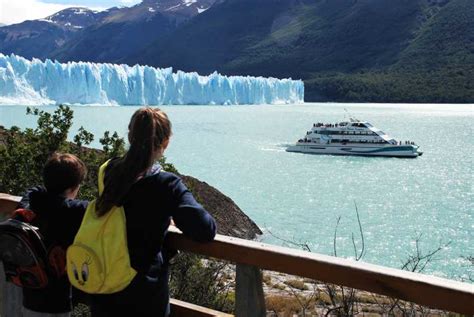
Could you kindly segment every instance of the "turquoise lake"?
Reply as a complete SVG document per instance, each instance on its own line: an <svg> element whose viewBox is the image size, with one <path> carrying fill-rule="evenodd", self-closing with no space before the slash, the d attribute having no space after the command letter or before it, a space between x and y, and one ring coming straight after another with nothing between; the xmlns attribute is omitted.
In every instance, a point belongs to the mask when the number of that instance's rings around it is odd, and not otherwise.
<svg viewBox="0 0 474 317"><path fill-rule="evenodd" d="M174 133L166 157L184 174L192 175L212 185L233 199L265 232L261 239L267 243L286 244L274 237L308 244L314 252L331 255L333 251L333 238L337 220L341 216L337 234L337 256L354 257L352 232L358 247L362 244L355 209L355 203L358 208L365 238L365 255L362 261L398 268L415 252L415 239L420 236L421 251L425 253L447 243L426 270L429 274L461 280L474 276L474 268L465 257L474 255L474 171L473 165L474 143L474 105L325 104L314 104L265 106L162 106L172 120ZM313 155L285 152L286 146L301 138L314 122L340 122L345 116L344 108L359 119L368 121L398 140L411 140L419 144L424 156L414 159ZM72 134L82 125L98 139L106 130L117 131L122 137L126 135L128 122L136 107L73 106L75 120ZM25 106L0 106L0 126L34 127L35 117L25 115ZM52 112L54 107L41 107Z"/></svg>

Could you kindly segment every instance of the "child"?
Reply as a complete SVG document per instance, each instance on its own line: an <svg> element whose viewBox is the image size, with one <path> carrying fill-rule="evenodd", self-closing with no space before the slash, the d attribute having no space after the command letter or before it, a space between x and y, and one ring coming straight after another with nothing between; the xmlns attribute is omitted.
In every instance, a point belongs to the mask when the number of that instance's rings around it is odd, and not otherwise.
<svg viewBox="0 0 474 317"><path fill-rule="evenodd" d="M50 259L54 257L55 261L61 272L58 278L50 278L46 288L40 289L23 288L23 303L24 309L23 316L42 316L38 313L58 314L55 316L68 316L71 310L70 295L70 286L65 269L65 251L72 243L80 225L87 206L87 201L75 200L81 184L85 179L87 171L86 167L82 161L72 154L55 153L49 158L44 167L43 172L44 187L38 186L27 191L20 204L21 207L32 210L35 215L32 225L38 227L43 237Z"/></svg>

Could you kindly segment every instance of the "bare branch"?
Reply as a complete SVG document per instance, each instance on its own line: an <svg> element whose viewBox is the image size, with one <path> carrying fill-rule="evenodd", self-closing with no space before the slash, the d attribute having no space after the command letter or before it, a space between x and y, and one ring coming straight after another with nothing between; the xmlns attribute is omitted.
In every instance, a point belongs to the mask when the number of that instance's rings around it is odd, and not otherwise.
<svg viewBox="0 0 474 317"><path fill-rule="evenodd" d="M302 249L309 252L313 252L307 243L301 243L295 242L291 240L285 239L278 236L269 230L267 228L266 230L270 235L279 240L288 244L292 245L297 246Z"/></svg>
<svg viewBox="0 0 474 317"><path fill-rule="evenodd" d="M359 231L361 236L362 247L359 256L356 256L356 260L358 261L359 260L364 256L365 250L365 241L363 233L363 229L362 226L358 209L355 199L354 202L357 218L358 223L359 227ZM355 248L355 244L354 239L353 237L354 248Z"/></svg>
<svg viewBox="0 0 474 317"><path fill-rule="evenodd" d="M333 242L333 253L337 258L337 241L336 243L337 237L337 231L341 218L341 216L340 215L337 219L337 222L335 228Z"/></svg>

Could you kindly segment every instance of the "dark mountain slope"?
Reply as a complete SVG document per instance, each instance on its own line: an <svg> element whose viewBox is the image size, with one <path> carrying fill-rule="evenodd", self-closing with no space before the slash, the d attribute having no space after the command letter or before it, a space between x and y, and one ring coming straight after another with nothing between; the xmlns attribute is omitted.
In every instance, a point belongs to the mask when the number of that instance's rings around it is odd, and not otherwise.
<svg viewBox="0 0 474 317"><path fill-rule="evenodd" d="M245 64L247 69L269 69L275 64L279 65L273 75L281 76L286 75L307 79L313 72L332 71L352 72L361 69L370 68L375 69L384 67L395 62L399 53L409 44L413 30L417 28L419 23L417 18L421 11L419 1L406 0L396 1L395 5L393 0L364 0L360 1L338 0L331 1L316 1L309 5L297 6L290 12L286 12L278 18L284 23L274 22L272 31L264 41L256 46L247 48L245 54L226 67L232 72L240 68ZM253 60L250 65L245 62L249 59ZM258 58L252 59L252 55Z"/></svg>
<svg viewBox="0 0 474 317"><path fill-rule="evenodd" d="M72 7L60 11L54 14L43 19L36 21L46 21L68 28L82 29L94 24L99 23L103 19L108 16L111 12L110 10L104 11L94 11L87 8L81 7Z"/></svg>
<svg viewBox="0 0 474 317"><path fill-rule="evenodd" d="M425 6L426 22L418 31L408 47L400 53L397 62L383 70L365 70L350 74L338 73L323 73L315 74L314 78L306 82L306 86L309 92L306 96L312 100L325 100L371 102L383 102L474 103L474 14L474 1L468 0L453 0L441 7Z"/></svg>
<svg viewBox="0 0 474 317"><path fill-rule="evenodd" d="M28 58L34 57L43 59L51 56L52 52L74 37L76 33L89 26L100 21L102 19L107 16L108 12L98 12L83 8L75 7L60 11L44 19L36 20L31 20L16 24L5 26L0 29L0 52L6 54L13 53Z"/></svg>
<svg viewBox="0 0 474 317"><path fill-rule="evenodd" d="M116 62L125 56L129 55L143 48L152 41L173 31L176 26L174 21L158 13L150 14L150 17L137 17L133 20L133 15L128 15L122 12L120 17L115 16L98 25L93 25L80 34L72 41L70 41L51 54L53 58L63 61L80 61L103 62Z"/></svg>
<svg viewBox="0 0 474 317"><path fill-rule="evenodd" d="M90 27L80 34L75 40L67 43L51 55L61 61L81 61L102 62L121 63L123 58L142 50L153 42L160 46L161 39L172 33L177 26L204 11L214 4L214 0L187 1L183 0L146 0L141 3L129 8L118 9L101 22Z"/></svg>
<svg viewBox="0 0 474 317"><path fill-rule="evenodd" d="M25 21L25 22L0 28L0 52L4 54L9 54L13 53L28 58L36 57L41 58L46 58L55 49L60 46L72 36L72 31L68 30L61 26L45 21Z"/></svg>
<svg viewBox="0 0 474 317"><path fill-rule="evenodd" d="M249 74L302 77L306 78L308 73L330 70L335 71L351 71L363 68L381 67L393 63L401 50L407 46L412 35L411 31L419 26L417 18L421 11L419 1L407 0L398 0L395 6L392 0L322 0L312 1L290 0L230 0L214 7L178 30L164 44L148 48L139 62L160 66L173 66L180 69L207 72L217 69L232 74Z"/></svg>
<svg viewBox="0 0 474 317"><path fill-rule="evenodd" d="M422 69L429 71L443 69L447 67L452 68L463 68L468 65L474 66L474 1L470 0L452 0L444 6L430 18L428 20L407 49L402 52L394 68L398 70L408 70L411 68Z"/></svg>
<svg viewBox="0 0 474 317"><path fill-rule="evenodd" d="M161 39L174 31L176 27L209 8L216 0L201 0L197 1L175 0L146 0L141 3L129 8L122 8L111 14L100 23L93 25L77 36L74 40L67 43L51 55L61 61L72 61L113 62L121 62L123 58L142 50L153 42L161 43Z"/></svg>
<svg viewBox="0 0 474 317"><path fill-rule="evenodd" d="M222 70L223 66L240 56L245 48L257 44L263 40L270 31L271 25L278 15L290 8L292 0L229 0L211 8L184 25L166 39L160 43L156 42L147 49L127 61L131 63L137 62L157 66L165 66L169 65L182 70L193 71L198 71L202 73L209 73L215 70Z"/></svg>
<svg viewBox="0 0 474 317"><path fill-rule="evenodd" d="M205 11L211 7L216 0L144 0L143 2L132 7L113 8L100 12L93 11L86 8L74 7L63 10L43 19L28 21L14 25L2 27L0 31L0 52L7 54L13 53L29 58L53 58L63 61L77 60L101 62L119 62L124 57L141 50L151 43L160 39L176 29L178 25Z"/></svg>
<svg viewBox="0 0 474 317"><path fill-rule="evenodd" d="M474 1L469 0L265 0L229 0L224 3L217 5L179 28L172 34L129 58L126 62L146 64L162 67L171 66L178 69L207 73L217 70L226 74L241 74L301 78L306 81L306 100L371 101L446 102L467 100L469 93L465 85L459 86L460 81L468 80L468 75L451 76L437 75L439 79L444 78L444 82L425 75L426 71L435 70L444 72L455 65L467 71L472 65L472 51L469 47L473 35ZM442 96L443 86L456 88ZM431 89L422 89L425 84Z"/></svg>

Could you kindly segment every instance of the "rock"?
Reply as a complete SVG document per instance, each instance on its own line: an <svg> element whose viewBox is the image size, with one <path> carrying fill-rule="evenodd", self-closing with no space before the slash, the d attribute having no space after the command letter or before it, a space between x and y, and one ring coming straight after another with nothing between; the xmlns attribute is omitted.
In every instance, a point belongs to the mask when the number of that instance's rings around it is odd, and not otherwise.
<svg viewBox="0 0 474 317"><path fill-rule="evenodd" d="M196 198L211 214L216 220L218 227L218 233L221 234L246 239L254 239L262 233L258 226L237 206L233 200L225 195L215 188L204 182L200 181L194 177L181 175L183 181L186 185L193 193Z"/></svg>

